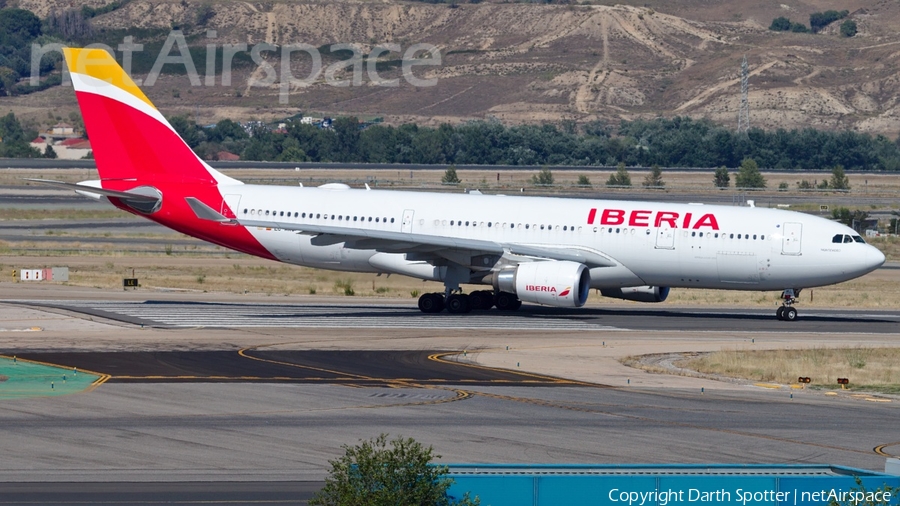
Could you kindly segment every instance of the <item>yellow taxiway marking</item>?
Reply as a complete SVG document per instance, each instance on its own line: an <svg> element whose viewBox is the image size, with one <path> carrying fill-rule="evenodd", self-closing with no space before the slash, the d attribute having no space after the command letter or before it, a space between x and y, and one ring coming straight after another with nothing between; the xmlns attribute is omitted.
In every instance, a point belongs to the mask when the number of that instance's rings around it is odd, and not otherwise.
<svg viewBox="0 0 900 506"><path fill-rule="evenodd" d="M889 447L896 446L900 445L900 441L879 445L873 449L876 454L886 457L891 458L900 458L900 455L893 455L886 452L884 450Z"/></svg>

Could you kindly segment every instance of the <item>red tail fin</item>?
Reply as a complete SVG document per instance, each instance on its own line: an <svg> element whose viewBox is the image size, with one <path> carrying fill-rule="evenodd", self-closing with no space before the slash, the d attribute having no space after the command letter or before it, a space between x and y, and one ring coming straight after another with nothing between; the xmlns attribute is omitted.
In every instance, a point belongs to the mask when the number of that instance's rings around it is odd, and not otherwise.
<svg viewBox="0 0 900 506"><path fill-rule="evenodd" d="M240 183L212 169L195 154L113 58L103 49L80 49L66 48L64 52L87 130L101 180L129 180L144 184L174 183L235 184Z"/></svg>

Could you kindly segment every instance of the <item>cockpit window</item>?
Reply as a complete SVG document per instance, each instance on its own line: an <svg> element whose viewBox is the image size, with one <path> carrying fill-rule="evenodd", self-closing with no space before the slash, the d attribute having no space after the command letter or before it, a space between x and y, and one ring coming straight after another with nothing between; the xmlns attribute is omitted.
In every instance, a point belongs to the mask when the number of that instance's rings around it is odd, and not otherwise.
<svg viewBox="0 0 900 506"><path fill-rule="evenodd" d="M843 234L838 234L834 236L832 240L833 243L842 243L843 241Z"/></svg>
<svg viewBox="0 0 900 506"><path fill-rule="evenodd" d="M853 238L854 241L858 243L865 243L864 239L860 236L858 235L854 235Z"/></svg>
<svg viewBox="0 0 900 506"><path fill-rule="evenodd" d="M848 235L844 235L843 242L846 243L852 243L853 241L853 239Z"/></svg>

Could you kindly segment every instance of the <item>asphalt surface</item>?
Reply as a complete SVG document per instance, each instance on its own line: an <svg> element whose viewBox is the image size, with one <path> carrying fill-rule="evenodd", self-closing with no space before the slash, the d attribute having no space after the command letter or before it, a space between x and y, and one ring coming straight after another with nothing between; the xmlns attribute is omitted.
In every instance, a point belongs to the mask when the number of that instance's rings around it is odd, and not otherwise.
<svg viewBox="0 0 900 506"><path fill-rule="evenodd" d="M367 303L317 304L256 304L153 301L51 301L17 301L26 305L53 307L138 325L161 328L187 328L204 327L227 328L384 328L461 329L586 330L633 330L646 331L675 329L688 332L755 332L839 334L854 333L893 334L900 325L900 311L805 309L798 305L799 319L792 322L778 321L774 309L732 309L704 308L660 309L651 307L621 308L584 308L572 309L545 307L526 304L517 312L482 311L459 315L444 313L434 315L421 313L411 302L409 306Z"/></svg>
<svg viewBox="0 0 900 506"><path fill-rule="evenodd" d="M554 378L463 364L441 359L439 351L325 351L319 350L297 351L248 350L238 352L223 351L120 352L34 353L17 353L18 357L85 371L109 375L111 383L208 382L243 382L320 383L362 386L445 384L530 386L572 385L570 381Z"/></svg>

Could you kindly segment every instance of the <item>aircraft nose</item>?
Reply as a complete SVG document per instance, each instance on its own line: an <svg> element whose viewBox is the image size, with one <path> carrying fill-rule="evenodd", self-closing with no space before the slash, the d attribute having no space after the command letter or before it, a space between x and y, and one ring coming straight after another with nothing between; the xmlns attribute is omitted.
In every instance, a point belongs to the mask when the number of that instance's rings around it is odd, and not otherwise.
<svg viewBox="0 0 900 506"><path fill-rule="evenodd" d="M868 271L874 270L880 267L884 264L886 258L884 254L880 250L873 246L868 245L867 251L865 257L866 265Z"/></svg>

